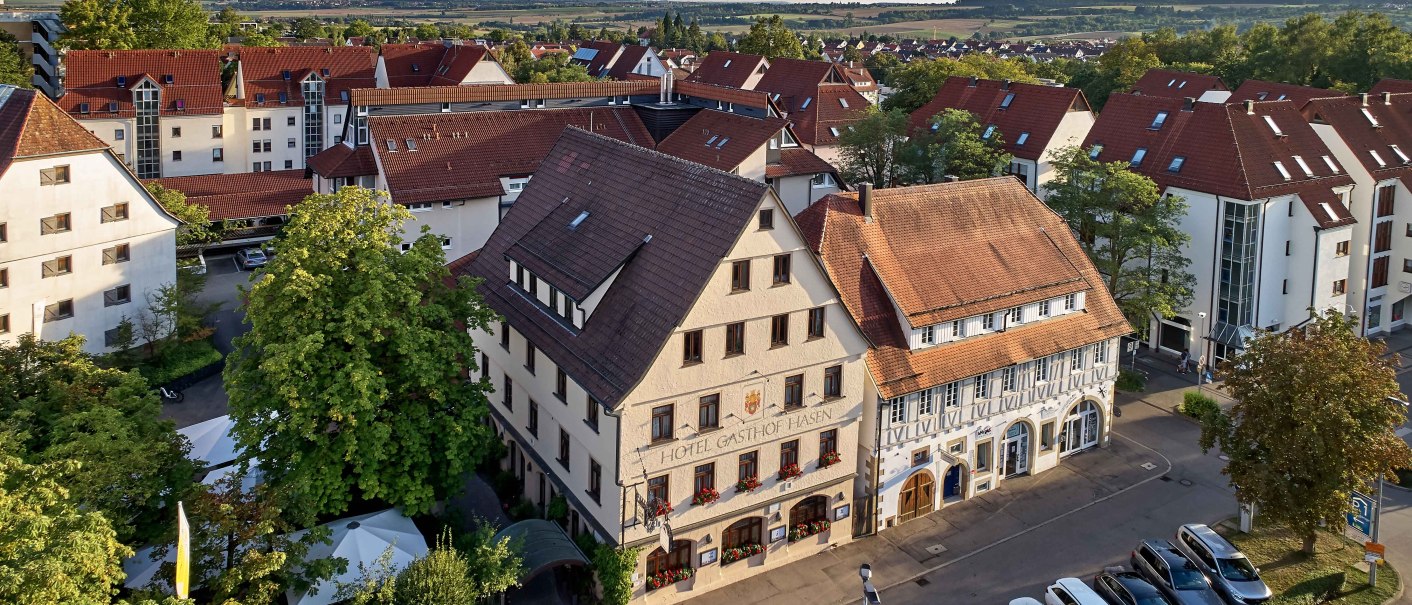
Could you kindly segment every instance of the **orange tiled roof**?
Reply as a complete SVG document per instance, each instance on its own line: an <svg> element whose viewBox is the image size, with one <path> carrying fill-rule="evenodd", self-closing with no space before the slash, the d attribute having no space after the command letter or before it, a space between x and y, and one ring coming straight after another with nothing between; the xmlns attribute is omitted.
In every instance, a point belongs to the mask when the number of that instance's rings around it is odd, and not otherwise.
<svg viewBox="0 0 1412 605"><path fill-rule="evenodd" d="M354 146L346 141L329 147L309 158L308 165L311 170L325 178L337 178L361 176L374 176L378 172L371 148L367 145Z"/></svg>
<svg viewBox="0 0 1412 605"><path fill-rule="evenodd" d="M210 208L210 218L216 220L259 218L287 214L287 207L295 205L312 193L312 181L306 178L302 169L291 170L149 179L144 183L157 183L166 188L183 192L189 202Z"/></svg>
<svg viewBox="0 0 1412 605"><path fill-rule="evenodd" d="M833 166L807 149L801 148L780 149L779 162L766 165L766 178L777 178L789 176L808 175L823 173L831 173L837 177L837 169Z"/></svg>
<svg viewBox="0 0 1412 605"><path fill-rule="evenodd" d="M58 100L59 106L71 115L81 119L131 118L135 115L132 90L146 77L161 89L161 116L222 114L224 106L221 79L224 53L219 50L136 50L84 51L76 50L67 52L64 57L66 94ZM82 113L85 103L89 113Z"/></svg>
<svg viewBox="0 0 1412 605"><path fill-rule="evenodd" d="M24 158L107 149L108 145L93 135L46 97L33 91L0 84L0 175L4 174L13 161Z"/></svg>

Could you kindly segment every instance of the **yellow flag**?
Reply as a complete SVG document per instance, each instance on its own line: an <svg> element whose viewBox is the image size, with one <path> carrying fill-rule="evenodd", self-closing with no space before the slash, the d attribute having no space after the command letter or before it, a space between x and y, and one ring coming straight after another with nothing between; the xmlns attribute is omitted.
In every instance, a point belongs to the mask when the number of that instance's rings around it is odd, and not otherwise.
<svg viewBox="0 0 1412 605"><path fill-rule="evenodd" d="M178 527L177 550L175 566L175 588L176 596L180 599L187 599L189 590L190 543L189 528L182 503L178 501Z"/></svg>

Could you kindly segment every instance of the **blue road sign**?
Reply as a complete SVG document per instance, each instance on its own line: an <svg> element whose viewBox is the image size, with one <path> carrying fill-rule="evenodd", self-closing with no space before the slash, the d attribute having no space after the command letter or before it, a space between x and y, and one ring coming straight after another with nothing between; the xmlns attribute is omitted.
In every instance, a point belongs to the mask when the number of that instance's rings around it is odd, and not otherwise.
<svg viewBox="0 0 1412 605"><path fill-rule="evenodd" d="M1349 499L1353 510L1347 514L1347 525L1367 536L1371 536L1373 518L1376 513L1374 498L1359 493L1354 491Z"/></svg>

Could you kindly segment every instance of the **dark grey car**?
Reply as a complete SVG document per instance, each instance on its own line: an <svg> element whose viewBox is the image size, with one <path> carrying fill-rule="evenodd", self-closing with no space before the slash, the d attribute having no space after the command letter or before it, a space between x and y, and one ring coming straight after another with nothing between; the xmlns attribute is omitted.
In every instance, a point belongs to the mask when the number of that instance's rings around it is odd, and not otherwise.
<svg viewBox="0 0 1412 605"><path fill-rule="evenodd" d="M1206 574L1214 587L1233 605L1253 605L1263 603L1272 598L1272 592L1259 576L1259 572L1242 553L1221 536L1205 525L1189 524L1181 527L1177 532L1175 545Z"/></svg>
<svg viewBox="0 0 1412 605"><path fill-rule="evenodd" d="M1173 605L1165 595L1136 572L1123 570L1119 567L1107 570L1095 576L1093 583L1096 592L1111 605Z"/></svg>
<svg viewBox="0 0 1412 605"><path fill-rule="evenodd" d="M1171 600L1178 605L1225 605L1219 594L1212 588L1210 582L1197 566L1165 539L1142 540L1131 555L1131 565Z"/></svg>

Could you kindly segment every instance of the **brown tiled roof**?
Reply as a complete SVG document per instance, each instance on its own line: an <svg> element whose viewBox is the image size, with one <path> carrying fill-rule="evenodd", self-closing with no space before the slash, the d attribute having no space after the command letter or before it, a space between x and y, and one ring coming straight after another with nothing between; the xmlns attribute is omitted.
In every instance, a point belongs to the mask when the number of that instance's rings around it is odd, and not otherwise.
<svg viewBox="0 0 1412 605"><path fill-rule="evenodd" d="M466 273L484 279L478 288L488 305L595 398L612 409L641 379L744 229L768 190L762 183L576 129L567 129ZM559 321L509 281L508 257L524 263L529 270L560 291L579 296L597 286L603 276L623 267L581 331ZM572 231L567 225L586 211L589 215Z"/></svg>
<svg viewBox="0 0 1412 605"><path fill-rule="evenodd" d="M1159 69L1150 69L1134 85L1130 92L1134 94L1180 99L1201 97L1205 92L1213 90L1223 91L1228 89L1219 77L1209 75Z"/></svg>
<svg viewBox="0 0 1412 605"><path fill-rule="evenodd" d="M584 64L589 74L594 77L603 77L621 51L627 47L615 42L603 41L590 41L580 46L581 49L585 48L597 51L593 58Z"/></svg>
<svg viewBox="0 0 1412 605"><path fill-rule="evenodd" d="M854 193L830 194L795 217L811 248L818 253L850 313L873 344L867 361L882 397L889 398L1129 333L1128 325L1065 222L1012 177L873 191L873 220L865 221ZM1085 311L913 352L901 327L902 320L918 327L981 314L1082 290L1087 293ZM898 306L908 317L897 318Z"/></svg>
<svg viewBox="0 0 1412 605"><path fill-rule="evenodd" d="M837 169L807 149L801 148L780 149L779 162L766 165L766 178L779 178L788 176L807 175L822 173L831 173L837 177Z"/></svg>
<svg viewBox="0 0 1412 605"><path fill-rule="evenodd" d="M404 44L385 44L380 48L390 87L394 88L424 86L446 86L459 85L476 65L487 56L488 51L482 46L456 44L448 45L438 42Z"/></svg>
<svg viewBox="0 0 1412 605"><path fill-rule="evenodd" d="M676 81L673 85L676 93L690 97L722 101L750 107L767 109L772 107L769 94L764 92L747 90L706 83L690 81Z"/></svg>
<svg viewBox="0 0 1412 605"><path fill-rule="evenodd" d="M15 160L32 157L108 149L108 145L93 135L46 97L30 89L22 89L7 85L0 85L0 177Z"/></svg>
<svg viewBox="0 0 1412 605"><path fill-rule="evenodd" d="M735 88L741 88L760 67L769 65L763 56L725 51L713 51L700 61L687 80L691 81Z"/></svg>
<svg viewBox="0 0 1412 605"><path fill-rule="evenodd" d="M1249 102L1252 113L1248 115L1245 103L1195 103L1189 110L1181 99L1114 93L1083 143L1086 148L1098 143L1103 147L1097 160L1130 162L1139 147L1148 150L1137 171L1154 180L1161 187L1176 187L1250 201L1283 195L1305 192L1319 197L1315 189L1329 189L1354 183L1342 168L1332 172L1322 158L1332 154L1291 101ZM1169 114L1159 130L1149 128L1159 111ZM1293 158L1299 155L1314 174L1308 177ZM1287 181L1273 164L1278 160L1292 177ZM1168 170L1176 156L1184 158L1178 172ZM1277 135L1265 121L1268 116L1284 135Z"/></svg>
<svg viewBox="0 0 1412 605"><path fill-rule="evenodd" d="M657 79L647 81L602 81L532 84L415 87L386 89L366 88L352 91L352 104L365 106L453 102L506 101L525 99L568 99L598 97L657 94L660 85Z"/></svg>
<svg viewBox="0 0 1412 605"><path fill-rule="evenodd" d="M77 118L129 118L135 115L132 91L144 77L150 78L161 90L161 115L206 115L222 113L224 105L221 78L223 50L134 50L88 51L73 50L64 55L66 94L58 100L59 107ZM81 113L81 104L89 104L89 114ZM118 112L108 111L112 103L117 103ZM172 83L166 84L166 77L171 75ZM117 86L121 77L124 86ZM184 109L177 110L179 102Z"/></svg>
<svg viewBox="0 0 1412 605"><path fill-rule="evenodd" d="M1412 155L1412 93L1388 93L1370 95L1365 106L1361 97L1324 98L1310 101L1303 109L1304 116L1312 122L1329 124L1352 152L1363 167L1377 180L1412 177L1412 165L1403 162L1390 146L1396 145L1402 153ZM1379 124L1375 127L1363 113L1365 109ZM1375 150L1384 163L1380 164L1372 155Z"/></svg>
<svg viewBox="0 0 1412 605"><path fill-rule="evenodd" d="M505 194L500 178L532 175L567 126L575 126L634 144L651 145L653 140L633 108L620 106L545 110L447 113L412 116L372 117L369 122L373 150L380 162L392 200L402 204L490 197ZM413 139L416 151L407 151L406 139ZM395 141L397 151L388 151L387 140Z"/></svg>
<svg viewBox="0 0 1412 605"><path fill-rule="evenodd" d="M1017 157L1038 161L1063 119L1071 111L1090 111L1088 103L1080 89L1017 83L1010 83L994 80L950 77L943 83L933 100L910 115L911 128L929 128L932 117L949 109L963 109L971 112L982 126L994 125L1001 133L1007 151ZM1029 136L1022 146L1016 143L1023 132L1028 132ZM1001 105L1012 92L1014 96L1007 107L1002 109Z"/></svg>
<svg viewBox="0 0 1412 605"><path fill-rule="evenodd" d="M822 61L813 61L781 58L774 61L755 89L769 93L777 106L786 113L803 143L814 145L830 145L836 143L838 135L832 132L836 129L840 131L863 117L871 103L851 86L850 80L839 65Z"/></svg>
<svg viewBox="0 0 1412 605"><path fill-rule="evenodd" d="M1385 92L1398 93L1412 93L1412 80L1407 80L1388 78L1382 78L1369 90L1370 94L1379 95Z"/></svg>
<svg viewBox="0 0 1412 605"><path fill-rule="evenodd" d="M656 149L660 152L706 165L719 170L730 171L759 150L789 124L784 118L753 118L715 110L703 110L693 116L657 145Z"/></svg>
<svg viewBox="0 0 1412 605"><path fill-rule="evenodd" d="M879 90L879 84L870 71L865 67L845 67L844 70L849 77L851 83L855 89L861 92L874 91Z"/></svg>
<svg viewBox="0 0 1412 605"><path fill-rule="evenodd" d="M240 52L240 69L244 82L244 104L248 107L281 107L278 96L282 92L288 96L287 106L303 106L301 82L305 77L314 74L326 80L324 103L330 105L342 105L342 92L377 86L375 74L376 51L373 47L351 46L347 47L308 47L242 48ZM258 103L258 94L265 94L265 103ZM291 72L289 80L282 77L285 71Z"/></svg>
<svg viewBox="0 0 1412 605"><path fill-rule="evenodd" d="M287 207L296 205L313 192L311 180L305 178L303 169L216 175L209 175L147 179L144 183L157 183L166 188L183 192L189 202L210 208L210 218L216 220L256 218L287 214Z"/></svg>
<svg viewBox="0 0 1412 605"><path fill-rule="evenodd" d="M646 54L649 49L645 46L635 45L626 45L622 50L605 75L609 78L615 80L626 80L628 76Z"/></svg>
<svg viewBox="0 0 1412 605"><path fill-rule="evenodd" d="M1249 100L1262 101L1288 100L1293 102L1297 107L1301 107L1310 100L1318 98L1349 96L1343 92L1285 83L1278 83L1251 79L1245 81L1235 90L1227 101L1231 103Z"/></svg>
<svg viewBox="0 0 1412 605"><path fill-rule="evenodd" d="M345 142L329 147L308 159L308 167L316 173L325 178L338 178L362 176L373 176L377 174L377 168L371 147L367 145L355 146L350 143Z"/></svg>

